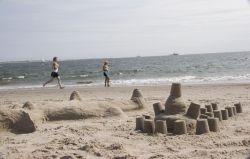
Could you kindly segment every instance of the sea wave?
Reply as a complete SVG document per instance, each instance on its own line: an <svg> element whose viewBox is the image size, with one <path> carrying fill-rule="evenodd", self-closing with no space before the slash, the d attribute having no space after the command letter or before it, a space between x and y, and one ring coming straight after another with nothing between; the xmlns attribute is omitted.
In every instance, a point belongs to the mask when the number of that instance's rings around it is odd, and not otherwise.
<svg viewBox="0 0 250 159"><path fill-rule="evenodd" d="M249 83L250 81L250 74L245 74L247 75L229 76L219 76L209 77L189 76L170 77L168 78L155 78L141 79L137 79L121 80L123 79L115 80L111 80L111 84L114 86L135 86L140 85L138 86L161 85L168 85L172 83L177 82L189 84L206 84L227 83ZM69 81L64 81L65 86L68 87L89 87L100 86L104 85L102 80L97 80L99 81L82 81L74 83L73 83ZM7 89L23 89L42 88L41 84L37 85L31 85L25 84L27 85L4 85L0 86L0 90ZM57 85L56 84L52 84L47 86L45 87L57 87Z"/></svg>

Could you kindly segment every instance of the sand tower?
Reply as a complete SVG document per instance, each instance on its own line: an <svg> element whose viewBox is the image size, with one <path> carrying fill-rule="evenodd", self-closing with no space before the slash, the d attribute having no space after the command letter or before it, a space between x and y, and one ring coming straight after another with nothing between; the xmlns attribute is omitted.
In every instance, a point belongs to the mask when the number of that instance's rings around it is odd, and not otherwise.
<svg viewBox="0 0 250 159"><path fill-rule="evenodd" d="M181 84L179 83L173 83L171 88L170 95L167 100L165 104L165 114L169 115L180 114L184 114L186 110L186 106L181 97L182 93L181 95Z"/></svg>
<svg viewBox="0 0 250 159"><path fill-rule="evenodd" d="M137 104L139 108L140 109L145 107L145 101L142 95L141 90L138 89L134 89L132 95L131 100Z"/></svg>
<svg viewBox="0 0 250 159"><path fill-rule="evenodd" d="M80 95L78 91L73 91L70 96L70 100L77 100L81 101L81 99Z"/></svg>

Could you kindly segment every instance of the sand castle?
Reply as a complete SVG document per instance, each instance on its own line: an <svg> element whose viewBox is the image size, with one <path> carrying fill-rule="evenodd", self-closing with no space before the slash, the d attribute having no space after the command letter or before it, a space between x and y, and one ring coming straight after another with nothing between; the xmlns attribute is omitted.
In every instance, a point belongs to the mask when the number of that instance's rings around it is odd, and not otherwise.
<svg viewBox="0 0 250 159"><path fill-rule="evenodd" d="M155 115L155 119L146 119L144 115L136 118L136 130L140 130L142 132L151 134L156 133L161 133L165 134L170 133L177 135L187 134L195 134L199 135L211 132L220 132L219 123L224 120L228 120L229 117L234 117L238 113L242 113L242 107L240 102L231 107L227 107L223 110L219 110L219 107L217 103L208 104L203 108L198 104L192 102L189 106L188 109L182 99L181 88L181 83L173 83L171 88L170 95L166 101L164 110L160 102L153 104L153 108Z"/></svg>

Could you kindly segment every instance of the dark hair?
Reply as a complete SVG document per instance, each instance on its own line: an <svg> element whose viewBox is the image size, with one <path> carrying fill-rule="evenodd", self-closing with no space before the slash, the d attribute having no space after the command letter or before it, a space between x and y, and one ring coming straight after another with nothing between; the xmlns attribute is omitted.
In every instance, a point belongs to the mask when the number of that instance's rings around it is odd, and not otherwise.
<svg viewBox="0 0 250 159"><path fill-rule="evenodd" d="M53 57L53 61L57 61L57 57Z"/></svg>

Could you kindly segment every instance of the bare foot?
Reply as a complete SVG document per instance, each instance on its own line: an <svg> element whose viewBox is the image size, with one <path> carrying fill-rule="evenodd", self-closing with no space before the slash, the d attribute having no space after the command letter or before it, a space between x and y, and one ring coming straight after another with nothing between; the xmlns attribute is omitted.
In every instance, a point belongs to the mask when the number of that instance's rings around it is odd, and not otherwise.
<svg viewBox="0 0 250 159"><path fill-rule="evenodd" d="M64 87L60 87L60 89L64 89L66 87L62 86Z"/></svg>

